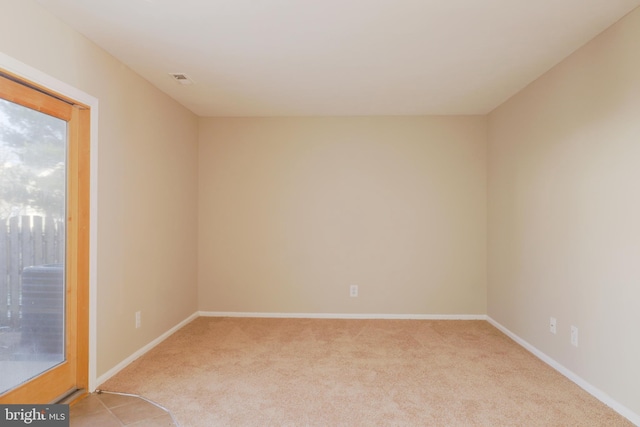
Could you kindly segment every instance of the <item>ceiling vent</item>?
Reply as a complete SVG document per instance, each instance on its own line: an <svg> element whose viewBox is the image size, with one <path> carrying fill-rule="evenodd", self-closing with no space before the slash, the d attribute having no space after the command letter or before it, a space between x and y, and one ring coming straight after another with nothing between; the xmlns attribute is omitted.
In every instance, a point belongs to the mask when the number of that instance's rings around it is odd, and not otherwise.
<svg viewBox="0 0 640 427"><path fill-rule="evenodd" d="M191 85L194 83L193 80L184 73L169 73L169 74L174 80L183 85Z"/></svg>

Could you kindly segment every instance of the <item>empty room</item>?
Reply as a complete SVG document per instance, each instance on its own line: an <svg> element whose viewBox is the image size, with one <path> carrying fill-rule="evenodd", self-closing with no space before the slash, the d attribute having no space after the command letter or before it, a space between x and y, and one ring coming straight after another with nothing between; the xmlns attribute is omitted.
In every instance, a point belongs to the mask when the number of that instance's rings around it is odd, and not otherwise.
<svg viewBox="0 0 640 427"><path fill-rule="evenodd" d="M0 317L0 404L5 420L48 404L75 426L452 425L640 425L640 53L640 0L354 0L314 2L295 0L233 1L104 0L0 0Z"/></svg>

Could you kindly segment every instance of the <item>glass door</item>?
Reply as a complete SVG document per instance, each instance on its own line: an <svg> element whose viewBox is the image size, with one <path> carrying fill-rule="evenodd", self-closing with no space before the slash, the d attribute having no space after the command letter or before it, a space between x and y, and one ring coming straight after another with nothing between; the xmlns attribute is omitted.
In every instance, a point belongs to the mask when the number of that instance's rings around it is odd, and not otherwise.
<svg viewBox="0 0 640 427"><path fill-rule="evenodd" d="M78 109L69 103L4 77L0 79L0 403L48 403L78 388L78 240L79 234L78 195Z"/></svg>

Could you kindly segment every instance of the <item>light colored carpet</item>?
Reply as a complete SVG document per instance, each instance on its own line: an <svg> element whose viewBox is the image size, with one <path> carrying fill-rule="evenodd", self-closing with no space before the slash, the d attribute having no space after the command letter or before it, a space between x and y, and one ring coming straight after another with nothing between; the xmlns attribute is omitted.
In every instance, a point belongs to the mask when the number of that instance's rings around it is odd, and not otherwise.
<svg viewBox="0 0 640 427"><path fill-rule="evenodd" d="M358 320L221 318L197 318L101 386L105 390L139 394L167 407L183 427L238 426L627 426L632 424L522 348L485 321Z"/></svg>

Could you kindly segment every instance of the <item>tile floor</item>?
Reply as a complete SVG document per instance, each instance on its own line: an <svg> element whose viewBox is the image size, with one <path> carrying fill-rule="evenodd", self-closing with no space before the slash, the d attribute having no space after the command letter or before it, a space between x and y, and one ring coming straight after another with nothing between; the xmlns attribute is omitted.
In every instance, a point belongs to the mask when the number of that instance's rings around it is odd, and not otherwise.
<svg viewBox="0 0 640 427"><path fill-rule="evenodd" d="M70 408L70 427L119 427L123 426L138 427L171 427L176 425L170 413L150 402L140 397L104 392L100 393L93 393Z"/></svg>

